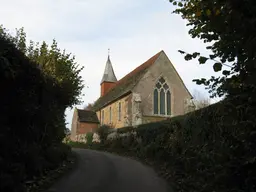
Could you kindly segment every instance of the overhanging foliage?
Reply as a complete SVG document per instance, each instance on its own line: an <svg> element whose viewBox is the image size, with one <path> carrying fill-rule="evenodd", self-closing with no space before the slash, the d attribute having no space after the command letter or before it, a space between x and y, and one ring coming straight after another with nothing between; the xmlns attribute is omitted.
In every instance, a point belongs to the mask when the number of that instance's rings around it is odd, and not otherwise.
<svg viewBox="0 0 256 192"><path fill-rule="evenodd" d="M189 33L192 38L199 38L205 43L211 44L206 48L213 53L208 56L204 56L197 52L191 53L185 53L184 51L180 51L180 53L185 54L185 59L188 60L198 58L199 64L205 64L210 60L214 62L213 66L213 70L217 72L222 71L223 76L216 77L212 77L208 79L199 79L193 80L198 84L204 84L211 94L212 97L226 95L232 97L246 92L249 93L255 93L255 86L256 80L255 76L256 72L256 65L255 67L256 55L254 48L256 45L256 4L254 0L229 0L225 1L219 0L169 0L176 8L174 13L179 14L187 21L190 28Z"/></svg>

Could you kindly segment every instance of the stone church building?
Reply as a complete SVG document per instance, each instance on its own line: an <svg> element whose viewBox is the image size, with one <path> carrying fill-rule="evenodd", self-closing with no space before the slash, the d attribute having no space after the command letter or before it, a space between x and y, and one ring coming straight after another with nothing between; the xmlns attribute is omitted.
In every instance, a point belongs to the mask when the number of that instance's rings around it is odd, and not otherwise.
<svg viewBox="0 0 256 192"><path fill-rule="evenodd" d="M179 115L186 113L188 107L192 107L191 102L192 97L182 80L164 51L161 51L119 80L116 78L112 64L109 56L106 64L104 73L100 84L101 94L92 107L92 111L97 115L100 125L108 125L114 128L119 128L129 126L135 126L141 124L163 120L167 118ZM76 123L73 124L71 129L75 129Z"/></svg>

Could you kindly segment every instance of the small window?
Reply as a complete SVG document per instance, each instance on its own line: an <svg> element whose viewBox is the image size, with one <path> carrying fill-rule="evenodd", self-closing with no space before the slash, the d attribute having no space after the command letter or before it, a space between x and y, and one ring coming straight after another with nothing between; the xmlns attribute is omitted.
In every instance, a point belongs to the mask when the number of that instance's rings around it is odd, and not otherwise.
<svg viewBox="0 0 256 192"><path fill-rule="evenodd" d="M160 89L162 85L159 83L157 83L156 86L159 90Z"/></svg>
<svg viewBox="0 0 256 192"><path fill-rule="evenodd" d="M165 83L165 80L162 76L159 80L159 81L161 84Z"/></svg>
<svg viewBox="0 0 256 192"><path fill-rule="evenodd" d="M102 122L101 122L103 126L104 122L104 110L102 110Z"/></svg>
<svg viewBox="0 0 256 192"><path fill-rule="evenodd" d="M121 118L121 102L119 102L118 111L118 119L120 122Z"/></svg>
<svg viewBox="0 0 256 192"><path fill-rule="evenodd" d="M165 90L168 90L169 88L170 87L166 84L163 85L163 86Z"/></svg>
<svg viewBox="0 0 256 192"><path fill-rule="evenodd" d="M112 111L110 106L110 108L109 111L110 109L109 114L109 120L111 124L112 121Z"/></svg>

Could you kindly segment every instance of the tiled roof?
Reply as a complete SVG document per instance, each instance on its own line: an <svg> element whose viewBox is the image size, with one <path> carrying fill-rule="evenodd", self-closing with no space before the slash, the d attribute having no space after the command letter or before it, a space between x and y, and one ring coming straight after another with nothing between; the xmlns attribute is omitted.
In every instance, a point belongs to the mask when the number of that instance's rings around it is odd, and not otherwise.
<svg viewBox="0 0 256 192"><path fill-rule="evenodd" d="M132 71L124 77L118 81L117 81L115 86L108 92L103 96L98 99L94 104L92 108L93 111L97 111L112 102L124 95L130 92L131 92L132 89L139 81L147 71L148 68L154 63L161 53L163 51L161 51L155 55L148 60L144 63Z"/></svg>
<svg viewBox="0 0 256 192"><path fill-rule="evenodd" d="M97 123L99 123L99 121L97 116L95 112L93 111L85 110L77 109L78 117L78 121L81 122Z"/></svg>

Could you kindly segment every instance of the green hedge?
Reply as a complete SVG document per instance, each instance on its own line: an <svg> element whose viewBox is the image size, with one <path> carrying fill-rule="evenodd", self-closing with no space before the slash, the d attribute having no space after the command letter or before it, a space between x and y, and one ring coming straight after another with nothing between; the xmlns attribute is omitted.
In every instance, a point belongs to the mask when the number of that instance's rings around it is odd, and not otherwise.
<svg viewBox="0 0 256 192"><path fill-rule="evenodd" d="M206 108L181 116L175 117L170 120L142 125L135 129L129 128L119 130L120 132L136 130L137 137L132 136L120 138L106 144L104 148L110 151L136 157L148 162L154 166L160 171L163 177L173 186L176 191L200 191L204 192L215 191L251 191L255 190L256 178L256 157L255 148L256 140L255 117L255 108L249 104L245 104L240 98L236 100L219 102Z"/></svg>
<svg viewBox="0 0 256 192"><path fill-rule="evenodd" d="M83 149L83 148L87 149L91 149L96 150L104 149L104 146L100 143L93 142L88 144L88 143L77 142L75 141L71 141L67 143L70 147L74 148L78 148Z"/></svg>
<svg viewBox="0 0 256 192"><path fill-rule="evenodd" d="M2 101L0 113L0 120L1 124L0 135L0 182L0 191L17 191L21 192L25 190L24 182L32 179L43 174L48 170L57 167L67 156L71 148L66 146L61 142L64 137L65 119L64 113L66 104L60 99L63 94L62 87L59 87L55 80L43 74L36 63L31 62L22 52L18 51L11 42L0 35L0 86L1 90L0 99Z"/></svg>

